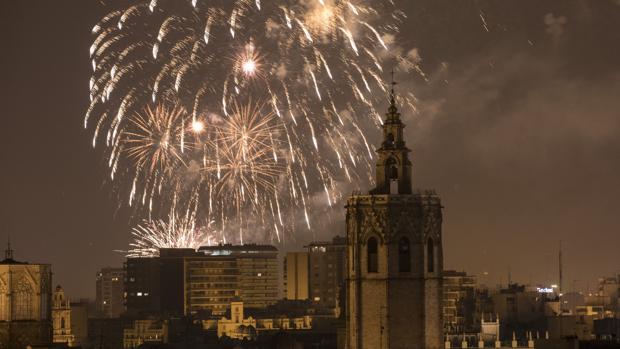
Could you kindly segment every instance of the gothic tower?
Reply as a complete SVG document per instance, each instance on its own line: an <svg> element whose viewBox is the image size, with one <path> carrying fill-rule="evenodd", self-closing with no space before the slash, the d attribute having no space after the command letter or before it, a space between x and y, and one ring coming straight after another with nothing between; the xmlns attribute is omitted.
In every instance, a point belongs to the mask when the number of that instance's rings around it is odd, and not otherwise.
<svg viewBox="0 0 620 349"><path fill-rule="evenodd" d="M71 310L70 301L65 296L63 288L58 284L53 294L52 305L52 316L53 338L53 343L66 343L70 346L73 346L76 337L72 334L71 317Z"/></svg>
<svg viewBox="0 0 620 349"><path fill-rule="evenodd" d="M442 305L442 271L443 265L441 228L442 224L442 208L439 196L432 191L412 191L412 165L408 156L410 151L406 146L403 137L404 124L400 120L392 88L390 104L383 127L383 142L377 151L376 178L376 187L366 195L355 194L348 198L346 222L348 252L347 257L347 308L346 313L347 349L437 349L443 347Z"/></svg>

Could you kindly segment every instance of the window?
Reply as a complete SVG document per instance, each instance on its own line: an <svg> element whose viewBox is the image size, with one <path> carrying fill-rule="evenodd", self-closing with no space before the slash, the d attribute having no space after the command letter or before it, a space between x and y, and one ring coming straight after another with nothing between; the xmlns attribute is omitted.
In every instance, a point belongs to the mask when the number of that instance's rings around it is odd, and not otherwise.
<svg viewBox="0 0 620 349"><path fill-rule="evenodd" d="M399 240L398 247L399 268L399 272L411 272L410 244L408 237L403 237Z"/></svg>
<svg viewBox="0 0 620 349"><path fill-rule="evenodd" d="M370 273L374 273L378 272L378 247L377 240L374 236L368 239L367 248L367 271Z"/></svg>
<svg viewBox="0 0 620 349"><path fill-rule="evenodd" d="M433 240L429 237L427 244L427 272L432 273L434 272L434 260L435 262L434 253L434 245Z"/></svg>
<svg viewBox="0 0 620 349"><path fill-rule="evenodd" d="M13 298L13 304L14 320L29 320L33 318L32 309L32 291L30 287L26 282L22 280L19 283L14 293Z"/></svg>

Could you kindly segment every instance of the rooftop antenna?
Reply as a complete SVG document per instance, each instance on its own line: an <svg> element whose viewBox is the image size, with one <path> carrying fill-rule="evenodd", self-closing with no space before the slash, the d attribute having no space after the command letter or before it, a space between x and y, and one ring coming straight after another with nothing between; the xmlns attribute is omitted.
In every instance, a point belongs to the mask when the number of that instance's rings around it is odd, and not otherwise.
<svg viewBox="0 0 620 349"><path fill-rule="evenodd" d="M10 236L9 234L7 244L7 248L5 251L5 259L10 260L14 259L13 258L13 251L11 248Z"/></svg>
<svg viewBox="0 0 620 349"><path fill-rule="evenodd" d="M560 239L559 244L559 252L558 256L559 260L558 259L559 265L558 263L559 271L559 279L558 292L560 296L560 314L562 311L562 303L561 298L563 290L563 273L562 252L562 242Z"/></svg>

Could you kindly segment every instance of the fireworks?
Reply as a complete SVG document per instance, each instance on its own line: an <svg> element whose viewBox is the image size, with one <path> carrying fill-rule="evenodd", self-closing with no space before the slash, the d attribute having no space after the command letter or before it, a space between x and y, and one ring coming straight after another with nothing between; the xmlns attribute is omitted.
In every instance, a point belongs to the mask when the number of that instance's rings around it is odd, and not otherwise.
<svg viewBox="0 0 620 349"><path fill-rule="evenodd" d="M215 235L208 224L197 227L195 221L195 217L191 217L185 216L179 217L174 214L170 214L167 221L163 220L150 221L146 220L134 227L131 233L134 238L127 253L127 257L146 257L157 256L159 253L159 248L190 248L197 249L201 246L208 246L215 243Z"/></svg>
<svg viewBox="0 0 620 349"><path fill-rule="evenodd" d="M255 0L148 0L106 15L92 30L94 39L90 51L93 69L90 85L91 103L85 115L85 126L92 124L95 131L93 145L104 136L112 176L121 188L130 183L129 202L146 208L150 216L157 207L167 207L169 200L194 197L201 206L192 217L213 223L217 230L241 243L247 233L255 240L281 240L283 232L301 223L308 228L312 227L308 213L311 199L324 192L324 205L330 205L340 197L336 182L370 174L372 153L363 131L377 125L381 118L373 106L384 100L383 59L389 56L384 37L394 37L402 15L390 0L376 0L371 8L368 1L308 0L262 2ZM194 224L170 216L167 222L154 220L139 226L134 231L139 247L176 245L160 238L163 231L196 231ZM192 247L193 242L172 238Z"/></svg>

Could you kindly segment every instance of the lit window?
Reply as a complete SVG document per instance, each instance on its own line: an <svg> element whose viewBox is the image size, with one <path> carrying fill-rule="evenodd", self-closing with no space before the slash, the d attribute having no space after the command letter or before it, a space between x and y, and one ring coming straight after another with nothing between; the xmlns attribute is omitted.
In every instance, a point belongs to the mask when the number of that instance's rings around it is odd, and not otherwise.
<svg viewBox="0 0 620 349"><path fill-rule="evenodd" d="M137 292L137 296L139 296L139 297L143 295L143 293L141 292Z"/></svg>
<svg viewBox="0 0 620 349"><path fill-rule="evenodd" d="M260 277L262 276L262 273L257 273L257 276Z"/></svg>

